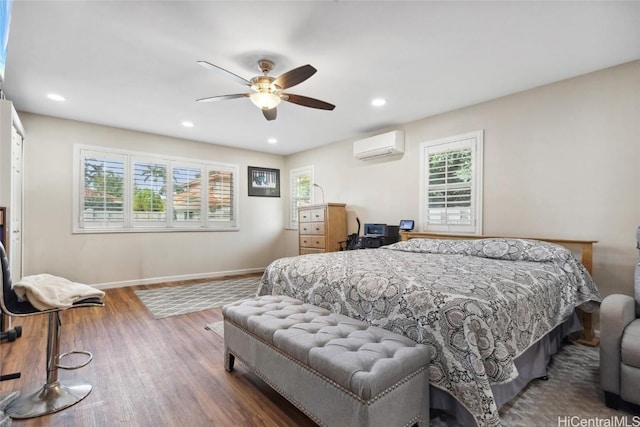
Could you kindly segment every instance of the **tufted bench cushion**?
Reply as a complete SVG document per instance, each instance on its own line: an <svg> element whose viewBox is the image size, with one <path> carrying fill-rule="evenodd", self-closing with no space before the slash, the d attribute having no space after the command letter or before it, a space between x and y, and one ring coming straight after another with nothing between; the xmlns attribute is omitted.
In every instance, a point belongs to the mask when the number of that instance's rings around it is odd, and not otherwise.
<svg viewBox="0 0 640 427"><path fill-rule="evenodd" d="M267 295L223 306L225 346L225 368L231 372L236 357L285 397L320 425L335 426L408 426L416 424L428 427L428 366L430 355L426 346L384 329L370 326L363 322L284 296Z"/></svg>

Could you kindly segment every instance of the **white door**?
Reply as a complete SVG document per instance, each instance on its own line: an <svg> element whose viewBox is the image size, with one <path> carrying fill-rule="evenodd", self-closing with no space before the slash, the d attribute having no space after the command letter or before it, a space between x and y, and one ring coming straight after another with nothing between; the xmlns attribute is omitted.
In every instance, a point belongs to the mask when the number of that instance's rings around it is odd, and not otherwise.
<svg viewBox="0 0 640 427"><path fill-rule="evenodd" d="M10 216L9 236L7 236L9 241L10 253L9 259L10 263L10 269L14 282L22 277L22 237L21 232L22 228L22 210L23 202L22 198L23 176L22 172L23 162L23 139L15 127L12 127L11 144L11 173L12 177L11 190L11 203L8 208L10 211L9 218Z"/></svg>
<svg viewBox="0 0 640 427"><path fill-rule="evenodd" d="M24 130L17 114L11 102L6 100L0 100L0 206L6 207L6 223L5 227L7 248L7 252L12 276L16 281L22 277L23 253L22 244L23 188L23 142Z"/></svg>

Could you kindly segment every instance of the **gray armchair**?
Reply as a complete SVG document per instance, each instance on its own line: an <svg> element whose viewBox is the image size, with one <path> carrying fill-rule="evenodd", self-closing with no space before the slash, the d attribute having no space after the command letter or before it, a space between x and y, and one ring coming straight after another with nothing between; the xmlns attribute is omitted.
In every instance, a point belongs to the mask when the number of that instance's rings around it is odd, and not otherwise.
<svg viewBox="0 0 640 427"><path fill-rule="evenodd" d="M640 406L640 259L635 272L635 286L636 300L631 296L615 294L607 296L603 301L600 308L600 368L601 386L605 393L605 402L607 406L616 409L620 406L620 399ZM640 249L640 226L637 231L638 249Z"/></svg>

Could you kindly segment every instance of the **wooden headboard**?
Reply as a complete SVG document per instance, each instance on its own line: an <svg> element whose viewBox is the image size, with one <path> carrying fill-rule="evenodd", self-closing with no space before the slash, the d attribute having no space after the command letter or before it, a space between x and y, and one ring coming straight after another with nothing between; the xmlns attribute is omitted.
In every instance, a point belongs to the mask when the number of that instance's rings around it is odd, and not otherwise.
<svg viewBox="0 0 640 427"><path fill-rule="evenodd" d="M523 237L501 236L473 235L446 234L423 232L412 232L401 232L401 240L407 240L415 238L438 239L461 239L472 240L488 238L515 238L544 241L560 245L572 250L579 249L582 263L590 274L593 274L593 244L598 242L594 240L577 240ZM593 346L598 345L599 341L594 332L592 317L592 313L588 313L578 309L578 313L584 329L583 336L577 340L583 344Z"/></svg>
<svg viewBox="0 0 640 427"><path fill-rule="evenodd" d="M420 232L412 232L401 232L401 240L407 240L415 238L442 239L457 239L474 240L488 238L512 238L534 240L544 241L560 245L566 247L571 250L579 249L582 263L590 274L593 274L592 270L593 266L593 244L599 242L594 240L577 240L559 239L528 237L498 236L476 235L442 234L438 233Z"/></svg>

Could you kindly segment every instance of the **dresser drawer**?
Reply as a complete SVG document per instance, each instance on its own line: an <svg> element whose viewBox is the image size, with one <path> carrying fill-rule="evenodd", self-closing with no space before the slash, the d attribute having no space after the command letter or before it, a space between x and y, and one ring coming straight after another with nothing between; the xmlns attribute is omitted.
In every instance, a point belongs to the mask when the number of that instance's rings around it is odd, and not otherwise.
<svg viewBox="0 0 640 427"><path fill-rule="evenodd" d="M316 234L321 235L325 234L325 222L310 222L308 223L299 223L299 232L302 236L302 234Z"/></svg>
<svg viewBox="0 0 640 427"><path fill-rule="evenodd" d="M300 247L299 252L300 255L311 254L324 253L325 251L324 249L310 248L304 247Z"/></svg>
<svg viewBox="0 0 640 427"><path fill-rule="evenodd" d="M301 210L299 212L299 223L308 222L325 222L325 208L321 208L317 209Z"/></svg>
<svg viewBox="0 0 640 427"><path fill-rule="evenodd" d="M315 236L313 235L301 235L299 238L299 246L302 248L314 248L325 249L325 235L319 235Z"/></svg>

